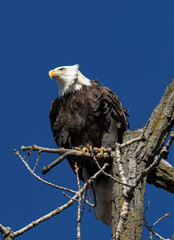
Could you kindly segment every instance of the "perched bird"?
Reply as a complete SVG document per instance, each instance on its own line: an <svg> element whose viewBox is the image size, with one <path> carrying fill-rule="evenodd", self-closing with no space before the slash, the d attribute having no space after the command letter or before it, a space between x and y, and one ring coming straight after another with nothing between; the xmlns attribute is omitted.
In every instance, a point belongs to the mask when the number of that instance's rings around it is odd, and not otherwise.
<svg viewBox="0 0 174 240"><path fill-rule="evenodd" d="M104 87L95 80L91 81L79 71L79 65L75 65L71 66L66 66L58 67L53 70L49 71L50 78L54 78L58 84L59 88L59 96L52 102L49 116L50 118L51 127L55 141L58 147L71 148L78 148L83 149L87 146L91 146L93 148L99 148L101 153L104 148L112 148L116 142L121 142L123 134L127 128L128 124L126 116L127 111L122 105L118 97L108 88ZM95 215L97 219L103 221L108 227L111 223L112 213L112 203L113 195L112 191L113 185L112 179L102 174L95 180L92 186L93 195L95 206ZM73 170L76 161L79 168L79 176L81 180L86 181L99 170L96 165L84 160L83 157L80 161L74 157L68 157L69 164L70 164ZM107 172L112 174L112 163L107 169Z"/></svg>

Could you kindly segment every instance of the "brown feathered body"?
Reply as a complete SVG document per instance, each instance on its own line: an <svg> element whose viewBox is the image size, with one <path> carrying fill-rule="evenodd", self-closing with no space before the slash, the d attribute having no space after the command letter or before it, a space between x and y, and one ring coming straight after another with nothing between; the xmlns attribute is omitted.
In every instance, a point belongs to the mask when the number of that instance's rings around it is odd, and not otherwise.
<svg viewBox="0 0 174 240"><path fill-rule="evenodd" d="M127 128L126 110L123 107L118 97L108 88L104 87L95 80L91 82L91 86L83 86L80 90L68 93L62 97L54 99L51 106L50 115L49 115L54 138L58 147L70 148L75 147L84 148L88 143L93 147L104 147L106 148L114 146L115 142L121 142L123 134ZM112 187L113 185L112 180L104 175L100 175L94 183L92 187L95 205L95 212L96 218L102 220L107 225L111 225L112 197ZM89 161L77 160L80 169L79 170L80 179L85 181L91 177L98 170L97 166L89 164ZM76 159L71 157L68 160L73 170ZM112 164L111 163L106 172L112 173Z"/></svg>

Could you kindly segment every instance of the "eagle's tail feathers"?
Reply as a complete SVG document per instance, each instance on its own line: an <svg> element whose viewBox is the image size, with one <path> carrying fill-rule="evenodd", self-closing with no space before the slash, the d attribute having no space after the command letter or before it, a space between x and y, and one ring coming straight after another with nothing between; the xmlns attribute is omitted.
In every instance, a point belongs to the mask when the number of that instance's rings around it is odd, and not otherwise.
<svg viewBox="0 0 174 240"><path fill-rule="evenodd" d="M107 181L101 181L101 178L100 181L95 181L93 185L93 193L95 201L95 215L97 219L102 221L105 225L110 226L112 222L112 195L113 197L112 191L112 187L113 185L109 178L108 179L107 177ZM104 179L102 180L106 180L104 176Z"/></svg>

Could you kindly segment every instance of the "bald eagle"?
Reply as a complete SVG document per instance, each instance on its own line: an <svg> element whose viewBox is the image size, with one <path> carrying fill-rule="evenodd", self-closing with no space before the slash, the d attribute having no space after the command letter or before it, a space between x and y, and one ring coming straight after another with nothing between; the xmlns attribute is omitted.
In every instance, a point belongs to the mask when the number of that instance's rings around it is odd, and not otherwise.
<svg viewBox="0 0 174 240"><path fill-rule="evenodd" d="M49 116L50 118L51 127L55 141L58 147L70 148L77 147L81 149L88 145L99 148L103 147L106 148L113 147L116 142L121 142L123 134L127 128L128 124L126 116L127 111L122 105L119 99L111 90L106 87L104 87L95 80L92 81L85 77L79 70L79 65L75 65L71 66L64 66L56 68L53 70L49 71L50 78L54 78L58 84L59 88L59 96L52 102ZM111 223L112 214L112 202L113 196L112 192L113 184L112 179L102 174L101 174L92 185L93 196L95 205L95 215L98 220L102 220L108 227ZM81 180L86 181L98 171L98 167L94 164L91 164L83 159L77 161L79 168L79 175ZM70 157L66 158L74 171L74 166L77 159ZM112 163L107 169L107 172L112 174Z"/></svg>

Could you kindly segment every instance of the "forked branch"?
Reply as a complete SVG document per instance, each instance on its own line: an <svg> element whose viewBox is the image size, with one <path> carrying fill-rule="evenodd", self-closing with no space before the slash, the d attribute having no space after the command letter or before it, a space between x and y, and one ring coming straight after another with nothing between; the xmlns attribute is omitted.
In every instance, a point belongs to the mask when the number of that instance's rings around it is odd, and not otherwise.
<svg viewBox="0 0 174 240"><path fill-rule="evenodd" d="M15 232L13 232L8 228L1 225L0 226L0 230L4 237L4 240L12 240L16 237L20 235L34 227L52 217L57 215L72 205L79 197L85 190L102 172L108 165L109 164L105 163L101 170L100 170L95 174L85 183L83 187L81 187L79 191L65 204L60 207L57 208L49 213L34 221L33 221L29 224L23 228Z"/></svg>

